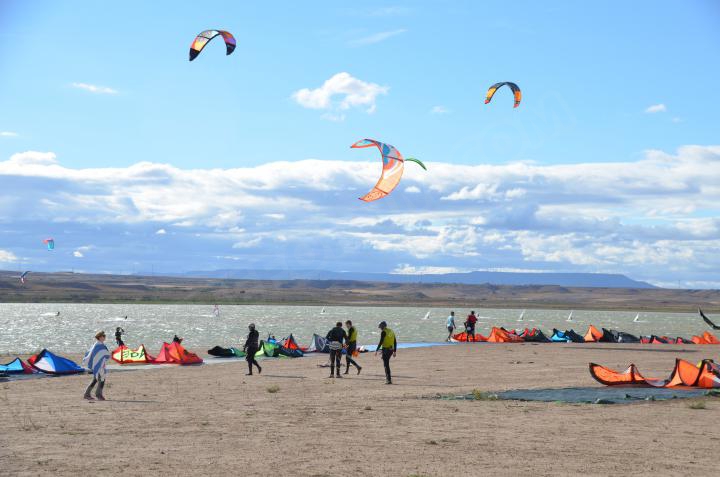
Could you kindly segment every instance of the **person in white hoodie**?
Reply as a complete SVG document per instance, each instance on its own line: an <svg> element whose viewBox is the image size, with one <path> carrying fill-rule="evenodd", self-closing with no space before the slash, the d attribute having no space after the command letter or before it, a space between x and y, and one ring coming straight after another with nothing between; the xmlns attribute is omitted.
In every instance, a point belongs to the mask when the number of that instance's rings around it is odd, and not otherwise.
<svg viewBox="0 0 720 477"><path fill-rule="evenodd" d="M83 360L83 365L93 373L93 379L86 389L84 395L84 399L89 400L95 400L91 395L93 388L97 383L96 395L97 400L104 401L103 390L105 384L106 368L106 364L110 356L109 350L104 343L106 336L103 330L95 335L96 341L91 349L88 351Z"/></svg>

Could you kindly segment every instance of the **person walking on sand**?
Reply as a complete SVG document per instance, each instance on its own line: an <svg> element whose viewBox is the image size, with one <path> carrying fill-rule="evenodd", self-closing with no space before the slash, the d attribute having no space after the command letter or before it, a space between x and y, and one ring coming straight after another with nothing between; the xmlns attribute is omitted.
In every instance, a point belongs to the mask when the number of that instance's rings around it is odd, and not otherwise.
<svg viewBox="0 0 720 477"><path fill-rule="evenodd" d="M93 376L92 382L86 388L84 395L84 399L92 401L94 397L90 396L94 386L97 384L96 394L95 395L97 400L104 401L103 391L105 383L106 371L106 364L110 356L109 350L104 343L106 336L103 330L95 335L96 341L92 347L87 353L83 359L83 365L92 372Z"/></svg>
<svg viewBox="0 0 720 477"><path fill-rule="evenodd" d="M120 327L116 327L115 338L118 347L120 347L124 346L124 343L122 339L122 335L126 332Z"/></svg>
<svg viewBox="0 0 720 477"><path fill-rule="evenodd" d="M255 327L255 323L250 323L248 327L250 329L244 345L243 350L246 354L246 360L248 364L249 372L245 375L253 375L253 365L257 366L258 373L262 373L262 369L254 357L259 350L259 334Z"/></svg>
<svg viewBox="0 0 720 477"><path fill-rule="evenodd" d="M392 381L390 365L390 358L396 356L397 344L395 333L388 327L386 321L380 322L378 327L382 330L379 343L375 352L377 356L378 351L382 351L382 356L386 377L386 384L391 385Z"/></svg>
<svg viewBox="0 0 720 477"><path fill-rule="evenodd" d="M349 374L349 369L351 364L357 368L357 374L359 375L362 369L362 367L354 361L352 357L357 348L357 329L353 325L351 320L347 320L345 324L346 324L347 328L346 351L346 370L344 374Z"/></svg>
<svg viewBox="0 0 720 477"><path fill-rule="evenodd" d="M326 336L330 353L330 362L331 372L329 377L332 378L336 377L341 378L342 377L340 373L343 343L347 341L347 335L345 331L342 327L342 322L337 322L335 327L328 332Z"/></svg>
<svg viewBox="0 0 720 477"><path fill-rule="evenodd" d="M448 315L446 326L447 326L448 334L446 341L450 341L452 337L454 331L456 327L455 320L455 316L454 311L451 311L449 317Z"/></svg>
<svg viewBox="0 0 720 477"><path fill-rule="evenodd" d="M468 316L465 323L467 336L467 341L475 341L475 329L477 321L477 318L473 310Z"/></svg>

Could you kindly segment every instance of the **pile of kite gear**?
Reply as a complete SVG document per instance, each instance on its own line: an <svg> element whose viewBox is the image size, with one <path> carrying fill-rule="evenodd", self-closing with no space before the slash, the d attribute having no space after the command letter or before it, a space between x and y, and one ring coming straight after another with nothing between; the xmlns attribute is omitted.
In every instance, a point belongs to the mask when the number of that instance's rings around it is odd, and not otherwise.
<svg viewBox="0 0 720 477"><path fill-rule="evenodd" d="M705 359L696 365L685 360L676 359L675 366L668 379L648 378L642 375L633 363L622 373L594 363L589 363L589 370L592 377L602 384L610 386L623 385L629 385L664 388L679 386L702 388L720 388L720 366L710 359Z"/></svg>
<svg viewBox="0 0 720 477"><path fill-rule="evenodd" d="M144 345L140 345L137 349L131 349L124 345L117 348L111 354L113 360L121 364L178 364L183 365L200 364L204 361L198 355L187 350L178 342L166 343L164 341L157 355L153 356L148 353Z"/></svg>
<svg viewBox="0 0 720 477"><path fill-rule="evenodd" d="M28 365L35 371L47 374L56 375L64 375L85 373L86 369L69 359L54 354L46 349L44 349L39 353L28 358Z"/></svg>
<svg viewBox="0 0 720 477"><path fill-rule="evenodd" d="M476 332L473 336L463 332L452 335L451 342L478 342L511 343L525 342L576 343L601 342L606 343L632 343L655 344L699 344L703 345L714 344L720 344L720 340L710 332L705 332L701 335L688 339L681 337L672 337L652 335L639 337L625 332L595 327L591 324L588 330L583 336L571 329L563 331L554 329L549 338L540 329L507 330L501 327L493 327L489 335L484 336Z"/></svg>

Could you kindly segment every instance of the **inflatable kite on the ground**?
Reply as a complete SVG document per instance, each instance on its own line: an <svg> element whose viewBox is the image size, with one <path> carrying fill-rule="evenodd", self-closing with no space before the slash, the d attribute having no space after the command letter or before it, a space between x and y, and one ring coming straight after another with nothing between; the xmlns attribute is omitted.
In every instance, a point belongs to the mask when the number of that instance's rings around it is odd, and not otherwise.
<svg viewBox="0 0 720 477"><path fill-rule="evenodd" d="M493 85L488 89L485 101L485 104L488 104L492 99L496 91L503 86L508 86L512 91L514 95L514 108L517 108L520 104L522 96L521 90L515 83L511 82L500 82Z"/></svg>
<svg viewBox="0 0 720 477"><path fill-rule="evenodd" d="M427 170L423 163L417 159L411 158L404 159L400 152L396 148L391 145L370 139L363 139L353 144L350 148L365 148L374 146L378 148L381 154L383 165L382 173L380 178L372 190L360 199L366 202L374 201L387 196L395 189L401 180L404 169L404 162L409 161L418 163L425 170Z"/></svg>
<svg viewBox="0 0 720 477"><path fill-rule="evenodd" d="M209 42L217 36L222 36L226 46L226 55L230 55L236 47L236 41L233 35L227 31L219 30L206 30L197 35L197 37L192 42L189 53L189 61L193 61L200 53L207 44Z"/></svg>
<svg viewBox="0 0 720 477"><path fill-rule="evenodd" d="M711 333L706 331L700 336L693 336L692 342L696 344L707 345L715 345L720 344L720 340L716 336Z"/></svg>
<svg viewBox="0 0 720 477"><path fill-rule="evenodd" d="M35 372L32 367L25 363L19 358L17 358L12 361L8 363L4 364L0 364L0 373L15 374L31 374Z"/></svg>
<svg viewBox="0 0 720 477"><path fill-rule="evenodd" d="M188 351L179 343L173 342L171 343L163 343L159 352L153 363L158 364L179 364L183 365L200 364L204 361L196 354Z"/></svg>
<svg viewBox="0 0 720 477"><path fill-rule="evenodd" d="M218 346L216 346L206 352L212 356L225 358L244 357L245 353L241 350L233 347L229 348L225 348Z"/></svg>
<svg viewBox="0 0 720 477"><path fill-rule="evenodd" d="M152 364L155 362L155 358L148 353L144 345L142 343L137 349L133 350L124 345L117 348L112 352L111 356L113 360L121 364Z"/></svg>
<svg viewBox="0 0 720 477"><path fill-rule="evenodd" d="M27 276L30 272L31 271L26 271L22 273L19 278L20 278L21 283L24 284Z"/></svg>
<svg viewBox="0 0 720 477"><path fill-rule="evenodd" d="M710 320L703 312L699 307L698 311L700 315L705 322L707 324L711 327L716 330L720 330L720 326L717 325Z"/></svg>
<svg viewBox="0 0 720 477"><path fill-rule="evenodd" d="M42 243L46 244L48 250L50 251L55 249L55 243L53 238L49 238L42 241L44 242Z"/></svg>
<svg viewBox="0 0 720 477"><path fill-rule="evenodd" d="M75 374L84 373L85 369L69 359L58 356L45 349L44 349L39 353L28 358L28 362L35 370L45 373L58 375Z"/></svg>
<svg viewBox="0 0 720 477"><path fill-rule="evenodd" d="M647 378L640 374L633 363L622 373L594 363L589 363L589 370L592 377L602 384L610 386L617 385L634 385L656 387L666 387L683 386L705 388L720 388L720 366L707 358L697 365L681 359L676 359L675 367L668 379Z"/></svg>

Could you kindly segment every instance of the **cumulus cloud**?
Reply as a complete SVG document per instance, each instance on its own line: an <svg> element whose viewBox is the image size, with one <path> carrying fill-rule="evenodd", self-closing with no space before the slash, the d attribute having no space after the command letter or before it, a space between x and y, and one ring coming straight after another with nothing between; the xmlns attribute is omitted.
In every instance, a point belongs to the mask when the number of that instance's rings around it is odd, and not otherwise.
<svg viewBox="0 0 720 477"><path fill-rule="evenodd" d="M163 235L167 234L166 230L163 228L159 229L154 233L157 235Z"/></svg>
<svg viewBox="0 0 720 477"><path fill-rule="evenodd" d="M104 243L91 257L78 247L89 267L118 268L127 263L157 263L166 270L219 269L241 263L244 268L290 268L381 271L402 267L448 267L454 269L525 269L624 273L656 283L677 281L704 283L716 282L720 256L720 146L683 146L675 154L650 149L639 161L548 165L517 163L493 165L463 165L434 162L431 174L407 168L399 188L387 198L370 204L356 200L377 181L377 163L322 160L283 161L236 169L182 169L166 164L142 162L124 168L67 168L50 152L26 151L0 162L0 224L4 231L4 257L28 256L34 269L48 254L35 244L22 248L7 245L15 232L21 237L46 235L61 230L88 243ZM148 234L159 233L159 224L176 226L160 246L146 241ZM64 256L56 253L53 266L60 267Z"/></svg>
<svg viewBox="0 0 720 477"><path fill-rule="evenodd" d="M18 259L16 255L9 251L0 249L0 263L14 262L18 260Z"/></svg>
<svg viewBox="0 0 720 477"><path fill-rule="evenodd" d="M454 267L430 266L415 266L408 264L399 264L391 273L395 274L412 275L435 274L462 273L472 271L470 270Z"/></svg>
<svg viewBox="0 0 720 477"><path fill-rule="evenodd" d="M324 82L321 87L314 89L304 88L293 93L292 98L300 105L308 109L328 110L335 111L328 119L341 120L345 118L336 111L344 111L354 108L360 108L370 114L376 110L376 100L379 95L385 95L389 91L388 87L358 79L346 72L336 74Z"/></svg>
<svg viewBox="0 0 720 477"><path fill-rule="evenodd" d="M72 85L75 88L87 91L92 93L99 94L106 94L113 95L118 93L118 91L112 88L108 87L79 82L72 83Z"/></svg>
<svg viewBox="0 0 720 477"><path fill-rule="evenodd" d="M349 45L356 46L362 46L372 44L379 43L388 39L395 36L405 33L408 30L404 29L397 29L389 31L380 32L351 41Z"/></svg>
<svg viewBox="0 0 720 477"><path fill-rule="evenodd" d="M18 133L9 131L0 131L0 137L17 137L18 135Z"/></svg>
<svg viewBox="0 0 720 477"><path fill-rule="evenodd" d="M431 114L446 114L450 112L446 107L439 105L432 107L431 111Z"/></svg>
<svg viewBox="0 0 720 477"><path fill-rule="evenodd" d="M73 256L76 258L83 258L84 256L84 255L81 251L77 250L76 249L73 253Z"/></svg>
<svg viewBox="0 0 720 477"><path fill-rule="evenodd" d="M651 105L645 109L645 113L652 114L656 113L665 112L667 111L667 108L665 104L661 103L659 104Z"/></svg>

